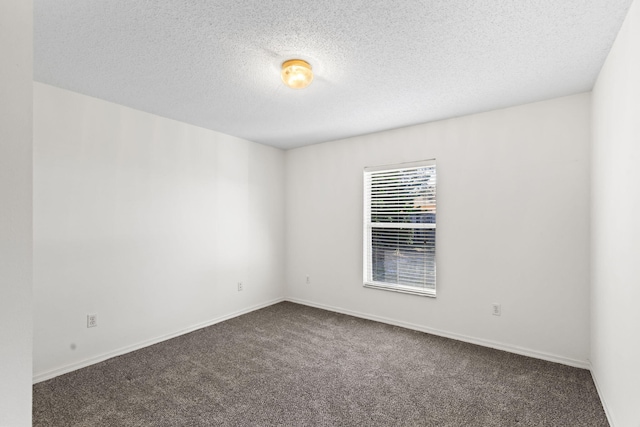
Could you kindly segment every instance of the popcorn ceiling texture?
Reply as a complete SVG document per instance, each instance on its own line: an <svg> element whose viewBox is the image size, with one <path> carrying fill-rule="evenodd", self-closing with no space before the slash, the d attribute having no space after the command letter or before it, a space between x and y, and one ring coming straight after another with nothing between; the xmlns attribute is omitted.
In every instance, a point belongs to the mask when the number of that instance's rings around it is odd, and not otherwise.
<svg viewBox="0 0 640 427"><path fill-rule="evenodd" d="M273 0L223 1L34 0L34 78L38 81L239 137L285 149L367 133L562 96L591 90L632 0L463 0L384 1L380 0ZM296 91L283 86L279 76L281 62L295 57L312 63L316 79L307 89Z"/></svg>

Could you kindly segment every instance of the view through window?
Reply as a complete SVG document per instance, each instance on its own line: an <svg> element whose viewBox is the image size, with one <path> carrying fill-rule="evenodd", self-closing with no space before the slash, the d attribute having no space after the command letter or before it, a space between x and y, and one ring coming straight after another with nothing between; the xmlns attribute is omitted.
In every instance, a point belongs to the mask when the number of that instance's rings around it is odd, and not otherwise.
<svg viewBox="0 0 640 427"><path fill-rule="evenodd" d="M435 296L436 286L436 168L435 159L414 163L366 168L364 173L364 286L431 296Z"/></svg>

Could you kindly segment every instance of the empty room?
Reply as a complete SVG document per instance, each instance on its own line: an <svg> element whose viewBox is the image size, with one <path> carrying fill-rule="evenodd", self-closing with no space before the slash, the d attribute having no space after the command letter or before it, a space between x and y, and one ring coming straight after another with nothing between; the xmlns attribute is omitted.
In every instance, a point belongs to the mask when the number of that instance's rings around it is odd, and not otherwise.
<svg viewBox="0 0 640 427"><path fill-rule="evenodd" d="M425 1L232 1L4 0L0 10L0 426L640 426L640 11L640 0Z"/></svg>

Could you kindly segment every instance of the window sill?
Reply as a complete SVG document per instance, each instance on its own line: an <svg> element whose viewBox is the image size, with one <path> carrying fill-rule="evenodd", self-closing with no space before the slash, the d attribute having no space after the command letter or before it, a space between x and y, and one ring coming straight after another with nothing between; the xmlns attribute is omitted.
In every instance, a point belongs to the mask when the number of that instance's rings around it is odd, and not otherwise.
<svg viewBox="0 0 640 427"><path fill-rule="evenodd" d="M434 298L436 297L436 293L435 289L422 289L414 287L399 285L390 285L382 283L374 282L366 282L362 285L367 288L376 289L410 294Z"/></svg>

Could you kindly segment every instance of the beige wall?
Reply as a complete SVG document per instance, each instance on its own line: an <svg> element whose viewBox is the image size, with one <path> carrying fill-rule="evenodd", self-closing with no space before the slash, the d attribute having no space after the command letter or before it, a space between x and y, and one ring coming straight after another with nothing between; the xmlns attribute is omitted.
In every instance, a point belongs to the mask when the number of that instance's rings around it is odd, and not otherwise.
<svg viewBox="0 0 640 427"><path fill-rule="evenodd" d="M589 141L590 94L578 95L305 147L286 152L286 263L287 295L295 300L538 357L578 366L588 366L589 348ZM438 170L437 299L362 288L362 241L363 167L421 160L436 158ZM502 317L492 316L491 303L502 304ZM309 274L311 283L304 283Z"/></svg>
<svg viewBox="0 0 640 427"><path fill-rule="evenodd" d="M284 152L275 149L36 82L34 86L34 373L37 381L119 354L278 300L284 296L283 275L284 234L283 225ZM98 314L98 328L86 328L86 314ZM245 286L241 293L236 289L239 281Z"/></svg>
<svg viewBox="0 0 640 427"><path fill-rule="evenodd" d="M0 3L0 50L2 57L0 64L0 426L31 426L32 333L32 183L32 66L33 44L32 27L33 21L32 2L28 0L5 0Z"/></svg>
<svg viewBox="0 0 640 427"><path fill-rule="evenodd" d="M615 427L636 427L640 424L640 268L640 2L636 0L631 7L594 88L592 110L593 123L592 162L592 317L591 326L592 342L591 353L592 371L611 422Z"/></svg>

